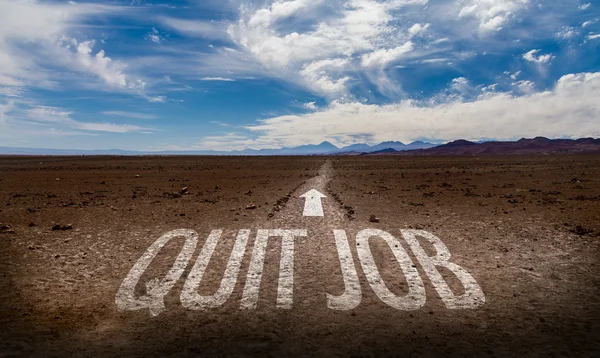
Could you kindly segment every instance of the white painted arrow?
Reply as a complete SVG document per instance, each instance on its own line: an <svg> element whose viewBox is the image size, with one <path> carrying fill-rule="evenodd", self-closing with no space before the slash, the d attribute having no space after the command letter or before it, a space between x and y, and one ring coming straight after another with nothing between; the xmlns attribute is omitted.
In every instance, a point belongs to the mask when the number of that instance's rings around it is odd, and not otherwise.
<svg viewBox="0 0 600 358"><path fill-rule="evenodd" d="M306 198L303 214L303 216L309 216L313 217L318 216L324 216L322 204L321 199L327 197L315 189L311 189L311 190L304 194L299 197Z"/></svg>

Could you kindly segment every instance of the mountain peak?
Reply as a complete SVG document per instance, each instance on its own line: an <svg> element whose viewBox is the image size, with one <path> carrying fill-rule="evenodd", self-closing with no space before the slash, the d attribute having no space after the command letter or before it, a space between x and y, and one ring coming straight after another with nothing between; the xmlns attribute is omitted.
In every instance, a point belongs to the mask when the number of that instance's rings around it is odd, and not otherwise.
<svg viewBox="0 0 600 358"><path fill-rule="evenodd" d="M337 150L337 146L334 145L330 142L328 141L324 141L319 144L318 143L318 147L335 147Z"/></svg>
<svg viewBox="0 0 600 358"><path fill-rule="evenodd" d="M468 146L477 145L477 143L462 139L459 139L445 144L446 148L447 147Z"/></svg>

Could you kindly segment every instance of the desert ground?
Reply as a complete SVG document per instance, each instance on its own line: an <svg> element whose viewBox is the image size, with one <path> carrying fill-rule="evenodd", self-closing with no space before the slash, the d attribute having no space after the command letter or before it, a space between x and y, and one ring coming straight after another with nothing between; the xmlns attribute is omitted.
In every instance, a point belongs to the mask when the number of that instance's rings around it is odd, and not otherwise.
<svg viewBox="0 0 600 358"><path fill-rule="evenodd" d="M600 356L600 155L565 155L417 157L407 156L301 157L0 157L0 356L358 356ZM322 210L322 216L304 216L309 199ZM326 197L300 197L314 188ZM432 235L444 245L432 244Z"/></svg>

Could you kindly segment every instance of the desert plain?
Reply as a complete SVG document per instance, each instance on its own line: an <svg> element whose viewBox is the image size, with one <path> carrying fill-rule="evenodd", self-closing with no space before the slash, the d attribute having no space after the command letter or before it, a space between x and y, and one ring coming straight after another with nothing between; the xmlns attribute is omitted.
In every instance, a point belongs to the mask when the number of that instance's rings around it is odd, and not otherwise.
<svg viewBox="0 0 600 358"><path fill-rule="evenodd" d="M419 157L409 156L209 157L88 157L0 157L0 356L360 356L600 356L600 155L560 154L556 155ZM467 272L483 295L469 306L449 308L423 261L403 235L412 232L429 258L440 252L418 233L427 232L441 240L450 254L446 259ZM196 246L184 237L173 237L150 259L131 289L132 299L140 301L136 310L123 308L124 281L163 234L183 229L197 233ZM469 289L449 268L438 265L436 269L456 298ZM323 216L304 216L305 192L319 190ZM181 292L193 292L208 297L218 295L223 301L210 307L189 305ZM153 284L166 287L154 312L143 303ZM419 291L415 296L422 301L400 307L389 304ZM182 273L171 283L162 279L181 262ZM353 298L333 307L331 301L351 289ZM272 230L261 251L256 249L259 233ZM352 267L357 282L347 285L344 267ZM279 234L283 229L304 233L286 241ZM339 237L347 239L348 255L340 255ZM208 245L214 230L221 230L217 240ZM190 260L179 259L187 246ZM232 292L220 287L227 278ZM195 267L202 271L201 280L193 272ZM197 287L185 287L196 278ZM382 299L382 286L390 292ZM229 264L237 256L238 266Z"/></svg>

